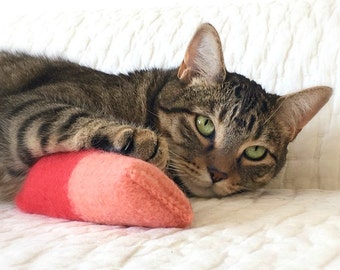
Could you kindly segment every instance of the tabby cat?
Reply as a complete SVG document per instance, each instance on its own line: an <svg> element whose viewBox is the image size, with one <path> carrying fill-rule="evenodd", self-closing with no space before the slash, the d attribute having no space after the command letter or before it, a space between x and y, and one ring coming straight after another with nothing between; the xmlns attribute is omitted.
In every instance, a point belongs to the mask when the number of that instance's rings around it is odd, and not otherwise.
<svg viewBox="0 0 340 270"><path fill-rule="evenodd" d="M284 165L287 152L287 144L293 140L307 122L320 110L330 97L331 89L327 87L316 87L282 97L267 93L256 83L239 74L226 72L220 39L216 30L209 24L202 24L191 40L182 63L178 69L138 71L125 75L111 75L59 59L55 60L21 54L0 52L0 198L11 199L20 186L29 168L42 156L57 152L74 151L91 148L128 155L150 162L166 172L189 195L208 197L218 197L261 187L276 175Z"/></svg>

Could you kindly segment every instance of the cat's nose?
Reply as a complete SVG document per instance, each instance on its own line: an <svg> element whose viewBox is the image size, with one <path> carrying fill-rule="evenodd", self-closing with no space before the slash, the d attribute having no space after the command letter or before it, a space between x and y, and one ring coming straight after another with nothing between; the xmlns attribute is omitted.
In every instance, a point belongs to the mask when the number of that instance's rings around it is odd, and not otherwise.
<svg viewBox="0 0 340 270"><path fill-rule="evenodd" d="M210 175L211 179L213 183L219 182L223 180L228 178L228 174L224 172L222 172L214 167L209 166L208 168L207 168Z"/></svg>

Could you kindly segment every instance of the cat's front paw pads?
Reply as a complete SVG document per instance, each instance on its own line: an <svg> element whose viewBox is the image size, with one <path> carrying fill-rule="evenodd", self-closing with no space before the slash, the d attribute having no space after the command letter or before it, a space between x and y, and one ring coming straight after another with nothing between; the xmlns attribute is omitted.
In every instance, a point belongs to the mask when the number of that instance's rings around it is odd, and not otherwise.
<svg viewBox="0 0 340 270"><path fill-rule="evenodd" d="M127 126L129 127L124 127L117 131L113 134L104 136L97 137L92 141L92 145L96 148L102 149L106 151L117 152L144 160L153 164L162 170L166 167L168 159L168 147L167 143L164 138L160 137L156 133L149 129L137 128L131 127Z"/></svg>
<svg viewBox="0 0 340 270"><path fill-rule="evenodd" d="M164 169L167 163L168 159L168 146L166 141L161 137L151 130L147 129L137 128L128 127L117 132L114 143L115 146L118 151L123 154L128 155L144 160L153 164L162 169Z"/></svg>

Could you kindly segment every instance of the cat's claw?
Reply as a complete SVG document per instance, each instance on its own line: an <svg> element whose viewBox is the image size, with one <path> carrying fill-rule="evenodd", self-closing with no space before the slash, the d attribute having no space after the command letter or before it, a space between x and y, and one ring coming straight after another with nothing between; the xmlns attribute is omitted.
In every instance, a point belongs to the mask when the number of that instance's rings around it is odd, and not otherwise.
<svg viewBox="0 0 340 270"><path fill-rule="evenodd" d="M126 144L125 148L131 151L127 154L134 157L142 159L155 165L161 169L165 169L168 159L168 146L166 141L151 130L142 128L136 128L133 133L133 137L130 137L130 141Z"/></svg>
<svg viewBox="0 0 340 270"><path fill-rule="evenodd" d="M106 151L113 152L117 152L126 155L138 158L153 164L159 168L163 170L166 166L168 161L168 146L166 140L157 135L156 133L149 129L141 128L137 128L128 126L121 129L117 132L108 132L108 134L97 136L92 140L92 147Z"/></svg>

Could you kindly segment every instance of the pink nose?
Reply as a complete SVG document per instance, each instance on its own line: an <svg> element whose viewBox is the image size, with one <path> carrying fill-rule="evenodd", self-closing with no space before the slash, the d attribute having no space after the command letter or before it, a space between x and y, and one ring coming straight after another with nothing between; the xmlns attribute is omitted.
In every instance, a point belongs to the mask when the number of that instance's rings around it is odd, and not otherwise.
<svg viewBox="0 0 340 270"><path fill-rule="evenodd" d="M211 178L212 182L215 183L223 180L228 178L228 174L224 172L222 172L217 169L213 167L209 167L207 168Z"/></svg>

